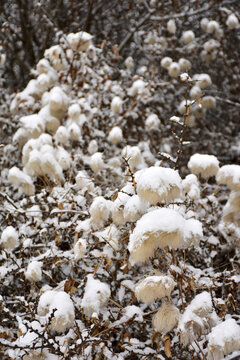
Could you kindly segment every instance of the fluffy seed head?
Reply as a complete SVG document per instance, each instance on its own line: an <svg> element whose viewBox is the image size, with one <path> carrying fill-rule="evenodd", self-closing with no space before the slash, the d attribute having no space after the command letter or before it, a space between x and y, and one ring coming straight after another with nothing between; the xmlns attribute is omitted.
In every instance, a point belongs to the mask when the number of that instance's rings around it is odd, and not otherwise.
<svg viewBox="0 0 240 360"><path fill-rule="evenodd" d="M153 325L157 331L163 333L167 333L171 331L178 323L179 317L179 312L178 308L174 305L167 302L164 302L158 311L153 318Z"/></svg>
<svg viewBox="0 0 240 360"><path fill-rule="evenodd" d="M193 174L197 175L197 176L201 174L202 177L206 179L212 176L216 175L219 169L219 163L218 159L214 156L213 155L201 154L196 154L192 155L188 163L188 167Z"/></svg>

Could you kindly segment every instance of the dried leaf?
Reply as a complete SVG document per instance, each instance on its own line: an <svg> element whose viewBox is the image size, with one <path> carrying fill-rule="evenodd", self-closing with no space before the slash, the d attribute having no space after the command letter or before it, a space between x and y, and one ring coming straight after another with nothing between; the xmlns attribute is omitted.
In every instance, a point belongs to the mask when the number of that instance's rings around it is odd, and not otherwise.
<svg viewBox="0 0 240 360"><path fill-rule="evenodd" d="M58 247L62 241L59 235L57 234L54 240L55 240L55 243Z"/></svg>
<svg viewBox="0 0 240 360"><path fill-rule="evenodd" d="M64 286L64 291L68 293L70 293L72 286L74 285L74 281L72 277L70 276L68 280L65 281Z"/></svg>
<svg viewBox="0 0 240 360"><path fill-rule="evenodd" d="M164 343L164 351L166 355L168 358L171 357L171 341L169 337L169 336L166 335L163 339Z"/></svg>

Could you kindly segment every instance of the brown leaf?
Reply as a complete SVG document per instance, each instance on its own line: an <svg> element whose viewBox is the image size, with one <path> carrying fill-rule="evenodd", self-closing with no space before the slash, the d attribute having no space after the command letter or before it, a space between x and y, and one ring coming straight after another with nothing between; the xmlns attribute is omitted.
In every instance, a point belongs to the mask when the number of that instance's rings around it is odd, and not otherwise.
<svg viewBox="0 0 240 360"><path fill-rule="evenodd" d="M59 235L57 234L54 240L55 240L55 243L58 247L62 241Z"/></svg>
<svg viewBox="0 0 240 360"><path fill-rule="evenodd" d="M64 286L64 290L66 293L70 293L71 291L72 286L73 288L74 282L74 281L71 276L70 276L68 280L65 281Z"/></svg>
<svg viewBox="0 0 240 360"><path fill-rule="evenodd" d="M166 355L168 358L171 357L171 341L169 337L169 336L166 335L163 339L164 343L164 351Z"/></svg>

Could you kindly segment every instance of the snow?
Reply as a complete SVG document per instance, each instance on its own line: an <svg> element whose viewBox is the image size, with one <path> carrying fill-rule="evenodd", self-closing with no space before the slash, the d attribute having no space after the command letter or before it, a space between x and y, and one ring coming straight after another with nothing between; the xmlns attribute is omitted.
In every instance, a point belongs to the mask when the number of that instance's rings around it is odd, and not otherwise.
<svg viewBox="0 0 240 360"><path fill-rule="evenodd" d="M218 172L216 178L218 184L224 184L228 186L231 190L236 190L236 191L240 189L240 165L225 165L221 167Z"/></svg>
<svg viewBox="0 0 240 360"><path fill-rule="evenodd" d="M42 269L41 271L42 264L41 262L35 261L34 260L29 263L26 271L25 274L26 279L32 282L34 282L41 281L42 277Z"/></svg>
<svg viewBox="0 0 240 360"><path fill-rule="evenodd" d="M0 244L3 248L8 249L13 249L17 246L19 241L18 237L18 233L14 227L12 226L7 226L3 231L1 235L0 242Z"/></svg>
<svg viewBox="0 0 240 360"><path fill-rule="evenodd" d="M224 321L212 329L211 333L208 335L209 345L209 359L216 359L217 354L221 354L222 358L227 355L233 352L233 351L240 350L240 327L235 320L230 318Z"/></svg>
<svg viewBox="0 0 240 360"><path fill-rule="evenodd" d="M197 154L192 155L188 163L188 167L192 173L196 175L200 175L205 178L208 178L216 175L219 169L219 163L218 159L214 156L213 155L201 154L195 153Z"/></svg>
<svg viewBox="0 0 240 360"><path fill-rule="evenodd" d="M93 274L92 276L91 274L87 276L87 282L85 288L84 295L82 299L81 306L83 310L85 315L89 318L91 318L95 313L97 317L99 315L100 309L106 305L109 299L111 294L109 285L100 281L101 280L94 279Z"/></svg>
<svg viewBox="0 0 240 360"><path fill-rule="evenodd" d="M138 301L142 301L147 304L149 304L157 300L159 300L165 297L169 298L171 293L176 285L172 277L165 275L151 275L153 276L148 276L140 281L136 286L135 289L135 294L138 300Z"/></svg>
<svg viewBox="0 0 240 360"><path fill-rule="evenodd" d="M138 176L137 181L137 193L139 197L146 201L150 201L150 204L154 205L162 201L168 203L172 201L180 196L181 188L181 179L177 171L169 168L157 167L151 167L146 169Z"/></svg>
<svg viewBox="0 0 240 360"><path fill-rule="evenodd" d="M54 315L51 321L50 325L51 329L57 332L62 332L71 327L72 324L75 318L75 314L73 302L68 294L62 291L49 290L42 294L39 300L38 307L37 311L40 316L45 317L45 321L49 321L48 320L50 316Z"/></svg>

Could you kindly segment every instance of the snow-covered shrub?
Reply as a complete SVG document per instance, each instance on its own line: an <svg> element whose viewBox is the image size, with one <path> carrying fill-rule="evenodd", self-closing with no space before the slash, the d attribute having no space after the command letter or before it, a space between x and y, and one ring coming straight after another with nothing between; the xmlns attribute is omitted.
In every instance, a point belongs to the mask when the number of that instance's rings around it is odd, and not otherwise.
<svg viewBox="0 0 240 360"><path fill-rule="evenodd" d="M93 274L92 276L91 274L87 276L87 283L86 283L84 295L81 304L81 306L83 310L85 315L89 318L94 317L98 317L101 308L105 306L107 303L109 299L111 294L109 285L100 281L101 280L94 279Z"/></svg>
<svg viewBox="0 0 240 360"><path fill-rule="evenodd" d="M141 164L142 159L141 152L138 146L132 146L128 145L123 149L122 153L122 157L126 159L129 163L130 166L134 168Z"/></svg>
<svg viewBox="0 0 240 360"><path fill-rule="evenodd" d="M200 197L200 190L198 181L196 175L192 174L188 174L182 181L182 190L183 194L187 194L187 197L188 195L190 199L195 200L199 199Z"/></svg>
<svg viewBox="0 0 240 360"><path fill-rule="evenodd" d="M98 152L96 152L91 156L90 163L90 167L94 173L98 173L103 167L104 166L104 162L102 157L102 153Z"/></svg>
<svg viewBox="0 0 240 360"><path fill-rule="evenodd" d="M147 130L155 130L159 128L160 122L160 121L157 115L155 114L150 114L147 118L145 122L145 126Z"/></svg>
<svg viewBox="0 0 240 360"><path fill-rule="evenodd" d="M92 40L93 36L87 32L81 31L76 33L71 33L67 35L67 40L72 49L78 51L84 51L88 50L89 46L92 44Z"/></svg>
<svg viewBox="0 0 240 360"><path fill-rule="evenodd" d="M175 210L164 208L154 210L150 211L144 215L137 221L136 226L130 236L128 248L130 255L130 260L132 264L139 262L143 262L149 259L157 248L163 248L167 247L178 248L184 245L185 241L189 246L191 235L195 242L195 238L200 238L202 234L202 228L198 221L193 219L186 220Z"/></svg>
<svg viewBox="0 0 240 360"><path fill-rule="evenodd" d="M84 257L84 256L86 252L86 241L83 239L79 239L74 246L74 260L77 262Z"/></svg>
<svg viewBox="0 0 240 360"><path fill-rule="evenodd" d="M30 281L32 282L36 282L41 281L42 277L42 269L41 271L42 264L41 262L34 260L29 263L26 271L25 272L25 278Z"/></svg>
<svg viewBox="0 0 240 360"><path fill-rule="evenodd" d="M136 221L146 212L147 208L147 203L140 199L138 195L134 195L130 197L125 204L124 209L124 219L128 222L134 222Z"/></svg>
<svg viewBox="0 0 240 360"><path fill-rule="evenodd" d="M167 333L171 331L178 323L180 313L179 312L178 308L174 305L168 302L163 302L160 308L157 312L153 318L153 325L155 329L159 332L163 333Z"/></svg>
<svg viewBox="0 0 240 360"><path fill-rule="evenodd" d="M193 155L192 155L188 163L188 167L192 173L199 176L200 174L203 178L207 179L212 176L216 175L219 169L219 163L218 159L214 156L213 155L201 154L195 154Z"/></svg>
<svg viewBox="0 0 240 360"><path fill-rule="evenodd" d="M240 165L236 165L232 164L234 165L225 165L221 167L217 173L216 178L218 184L223 184L228 186L231 190L235 190L236 191L240 189Z"/></svg>
<svg viewBox="0 0 240 360"><path fill-rule="evenodd" d="M137 193L141 199L148 202L153 205L157 204L158 202L165 201L163 202L168 203L179 197L181 192L181 179L178 172L172 169L160 167L151 167L142 171L137 178Z"/></svg>
<svg viewBox="0 0 240 360"><path fill-rule="evenodd" d="M174 78L177 77L180 73L180 67L178 63L177 62L173 62L169 65L168 70L169 77L170 76Z"/></svg>
<svg viewBox="0 0 240 360"><path fill-rule="evenodd" d="M169 57L166 57L162 58L161 62L161 66L165 69L168 69L171 64L172 64L173 60Z"/></svg>
<svg viewBox="0 0 240 360"><path fill-rule="evenodd" d="M236 15L233 13L234 14L230 14L227 19L226 22L226 26L227 24L228 28L232 30L238 28L239 24L239 21Z"/></svg>
<svg viewBox="0 0 240 360"><path fill-rule="evenodd" d="M176 24L174 19L170 19L167 23L167 30L170 32L168 33L175 34L176 30Z"/></svg>
<svg viewBox="0 0 240 360"><path fill-rule="evenodd" d="M191 42L195 39L195 35L193 31L192 30L188 30L184 32L183 31L182 37L183 41L185 44L189 44Z"/></svg>
<svg viewBox="0 0 240 360"><path fill-rule="evenodd" d="M165 297L171 298L170 297L171 293L176 285L176 284L173 279L173 278L167 275L162 274L160 275L151 275L141 280L136 284L135 289L135 294L138 300L138 301L142 301L146 304L149 304L157 300L159 300Z"/></svg>
<svg viewBox="0 0 240 360"><path fill-rule="evenodd" d="M108 137L108 141L113 144L116 145L122 142L123 138L123 136L121 128L117 126L113 127L109 133Z"/></svg>
<svg viewBox="0 0 240 360"><path fill-rule="evenodd" d="M186 345L192 343L196 339L203 333L209 332L211 326L215 325L214 321L215 321L211 296L208 292L205 291L195 296L195 297L185 310L179 321L178 330L180 333L180 339L182 343L186 346Z"/></svg>
<svg viewBox="0 0 240 360"><path fill-rule="evenodd" d="M91 218L91 223L92 221L93 226L100 227L104 225L104 224L108 219L110 215L111 209L111 202L105 199L104 197L100 196L98 197L96 197L91 205L89 210Z"/></svg>
<svg viewBox="0 0 240 360"><path fill-rule="evenodd" d="M12 226L7 226L3 231L1 235L0 242L0 244L3 248L8 249L14 249L18 244L18 233L14 227Z"/></svg>
<svg viewBox="0 0 240 360"><path fill-rule="evenodd" d="M15 166L9 170L8 179L10 182L11 183L15 186L22 189L23 192L27 195L33 195L35 191L35 187L31 178L31 177L19 169Z"/></svg>
<svg viewBox="0 0 240 360"><path fill-rule="evenodd" d="M50 318L51 320L50 325L50 329L59 333L63 332L71 327L75 319L75 315L74 306L72 301L68 293L61 291L57 291L49 290L42 294L39 300L37 311L39 316L44 317L44 321L48 322Z"/></svg>
<svg viewBox="0 0 240 360"><path fill-rule="evenodd" d="M224 359L224 356L230 354L235 351L240 350L240 327L234 319L228 319L213 328L211 332L208 336L208 360L220 360Z"/></svg>
<svg viewBox="0 0 240 360"><path fill-rule="evenodd" d="M111 108L112 112L116 115L121 113L122 111L122 104L123 104L122 100L119 96L115 96L112 100L111 104Z"/></svg>

